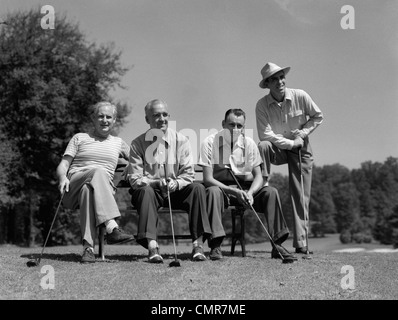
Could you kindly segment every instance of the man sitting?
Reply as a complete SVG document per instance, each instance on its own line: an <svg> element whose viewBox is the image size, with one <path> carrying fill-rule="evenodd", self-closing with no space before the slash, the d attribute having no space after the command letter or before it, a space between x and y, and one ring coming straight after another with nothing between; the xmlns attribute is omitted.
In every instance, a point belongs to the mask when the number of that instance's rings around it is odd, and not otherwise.
<svg viewBox="0 0 398 320"><path fill-rule="evenodd" d="M145 118L150 127L148 131L142 134L132 141L130 151L129 164L127 170L127 177L132 189L132 203L137 209L139 216L137 242L149 251L148 255L150 263L162 263L163 259L159 252L159 246L157 240L158 210L161 206L167 206L167 183L169 188L172 207L187 210L189 217L189 227L192 238L192 261L202 261L206 260L203 250L203 242L210 236L211 232L206 209L206 196L205 187L199 183L193 182L195 178L191 147L187 138L168 127L169 114L167 104L160 100L152 100L145 106Z"/></svg>
<svg viewBox="0 0 398 320"><path fill-rule="evenodd" d="M211 260L218 260L222 258L221 244L226 234L222 224L222 214L229 204L239 204L247 207L249 202L255 210L264 213L268 225L269 233L275 243L271 254L271 258L282 258L279 253L285 258L295 258L281 244L288 238L289 232L283 216L278 190L270 186L264 186L261 168L262 161L256 144L252 139L244 136L245 114L241 109L229 109L226 113L222 124L223 130L209 136L202 142L199 165L203 166L203 178L207 193L207 208L209 215L209 220L212 230L212 237L209 243L211 249L210 256ZM238 188L228 168L232 169L235 175L240 179L246 190L242 190Z"/></svg>

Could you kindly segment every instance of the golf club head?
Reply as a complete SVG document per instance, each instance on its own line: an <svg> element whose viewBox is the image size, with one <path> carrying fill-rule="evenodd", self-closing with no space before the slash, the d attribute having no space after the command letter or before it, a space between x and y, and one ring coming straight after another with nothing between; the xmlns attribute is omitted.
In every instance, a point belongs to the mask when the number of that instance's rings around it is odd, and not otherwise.
<svg viewBox="0 0 398 320"><path fill-rule="evenodd" d="M304 256L303 255L302 259L310 260L313 258L308 254Z"/></svg>
<svg viewBox="0 0 398 320"><path fill-rule="evenodd" d="M287 264L294 263L296 260L297 262L297 259L292 257L291 258L287 257L283 259L282 262L283 264Z"/></svg>
<svg viewBox="0 0 398 320"><path fill-rule="evenodd" d="M39 261L35 259L36 260L30 260L26 263L28 267L35 267L39 265L40 263L40 261Z"/></svg>
<svg viewBox="0 0 398 320"><path fill-rule="evenodd" d="M181 265L179 261L180 260L175 260L171 262L170 261L169 267L181 267Z"/></svg>

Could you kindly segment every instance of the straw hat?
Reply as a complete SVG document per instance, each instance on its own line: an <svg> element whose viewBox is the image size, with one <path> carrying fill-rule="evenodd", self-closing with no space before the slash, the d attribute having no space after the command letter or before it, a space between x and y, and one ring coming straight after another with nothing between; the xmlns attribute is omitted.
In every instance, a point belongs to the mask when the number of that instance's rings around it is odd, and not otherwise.
<svg viewBox="0 0 398 320"><path fill-rule="evenodd" d="M285 75L289 72L290 68L291 67L288 67L282 68L273 63L269 62L262 68L261 73L261 74L263 78L259 84L260 87L263 88L267 88L266 84L265 83L266 79L270 77L278 72L282 70L282 72L283 70Z"/></svg>

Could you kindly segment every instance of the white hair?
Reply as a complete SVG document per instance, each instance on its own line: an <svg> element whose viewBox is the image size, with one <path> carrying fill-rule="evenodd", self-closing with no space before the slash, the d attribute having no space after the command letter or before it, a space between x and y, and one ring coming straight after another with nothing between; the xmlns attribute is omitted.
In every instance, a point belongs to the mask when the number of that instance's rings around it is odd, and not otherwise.
<svg viewBox="0 0 398 320"><path fill-rule="evenodd" d="M91 115L93 115L97 114L100 107L105 106L109 106L113 108L113 114L115 119L117 116L117 107L113 104L109 102L105 101L104 101L96 103L94 106L93 106L91 111Z"/></svg>
<svg viewBox="0 0 398 320"><path fill-rule="evenodd" d="M168 107L166 103L166 102L163 101L159 99L154 99L147 103L147 105L145 107L145 112L146 116L148 112L154 105L160 104L164 105L166 108L167 109Z"/></svg>

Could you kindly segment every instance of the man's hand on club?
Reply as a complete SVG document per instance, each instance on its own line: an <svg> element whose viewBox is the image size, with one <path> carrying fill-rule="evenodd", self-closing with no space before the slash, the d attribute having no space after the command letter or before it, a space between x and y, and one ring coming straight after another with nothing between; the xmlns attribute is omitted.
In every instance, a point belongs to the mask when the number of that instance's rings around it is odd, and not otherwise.
<svg viewBox="0 0 398 320"><path fill-rule="evenodd" d="M167 184L165 179L163 178L162 177L159 181L159 188L163 194L167 194Z"/></svg>
<svg viewBox="0 0 398 320"><path fill-rule="evenodd" d="M297 149L302 148L304 144L304 140L300 137L296 137L294 140L294 142L293 149Z"/></svg>
<svg viewBox="0 0 398 320"><path fill-rule="evenodd" d="M59 183L58 188L61 194L65 191L65 192L69 192L69 187L70 183L69 179L65 176Z"/></svg>
<svg viewBox="0 0 398 320"><path fill-rule="evenodd" d="M177 190L178 186L178 184L176 180L170 178L166 181L163 177L161 180L160 178L160 190L165 193L167 193L167 183L169 188L170 193L171 193Z"/></svg>
<svg viewBox="0 0 398 320"><path fill-rule="evenodd" d="M236 192L236 197L239 203L244 206L247 207L248 207L253 204L253 197L246 192L239 189L237 189Z"/></svg>
<svg viewBox="0 0 398 320"><path fill-rule="evenodd" d="M291 133L296 140L297 137L301 137L299 138L303 139L305 138L305 134L302 130L296 129L292 131L291 132Z"/></svg>
<svg viewBox="0 0 398 320"><path fill-rule="evenodd" d="M170 192L173 192L177 190L178 186L178 182L175 180L170 178L167 180Z"/></svg>
<svg viewBox="0 0 398 320"><path fill-rule="evenodd" d="M252 194L249 190L247 193L246 191L247 198L247 202L249 205L253 205L254 201L254 199Z"/></svg>

